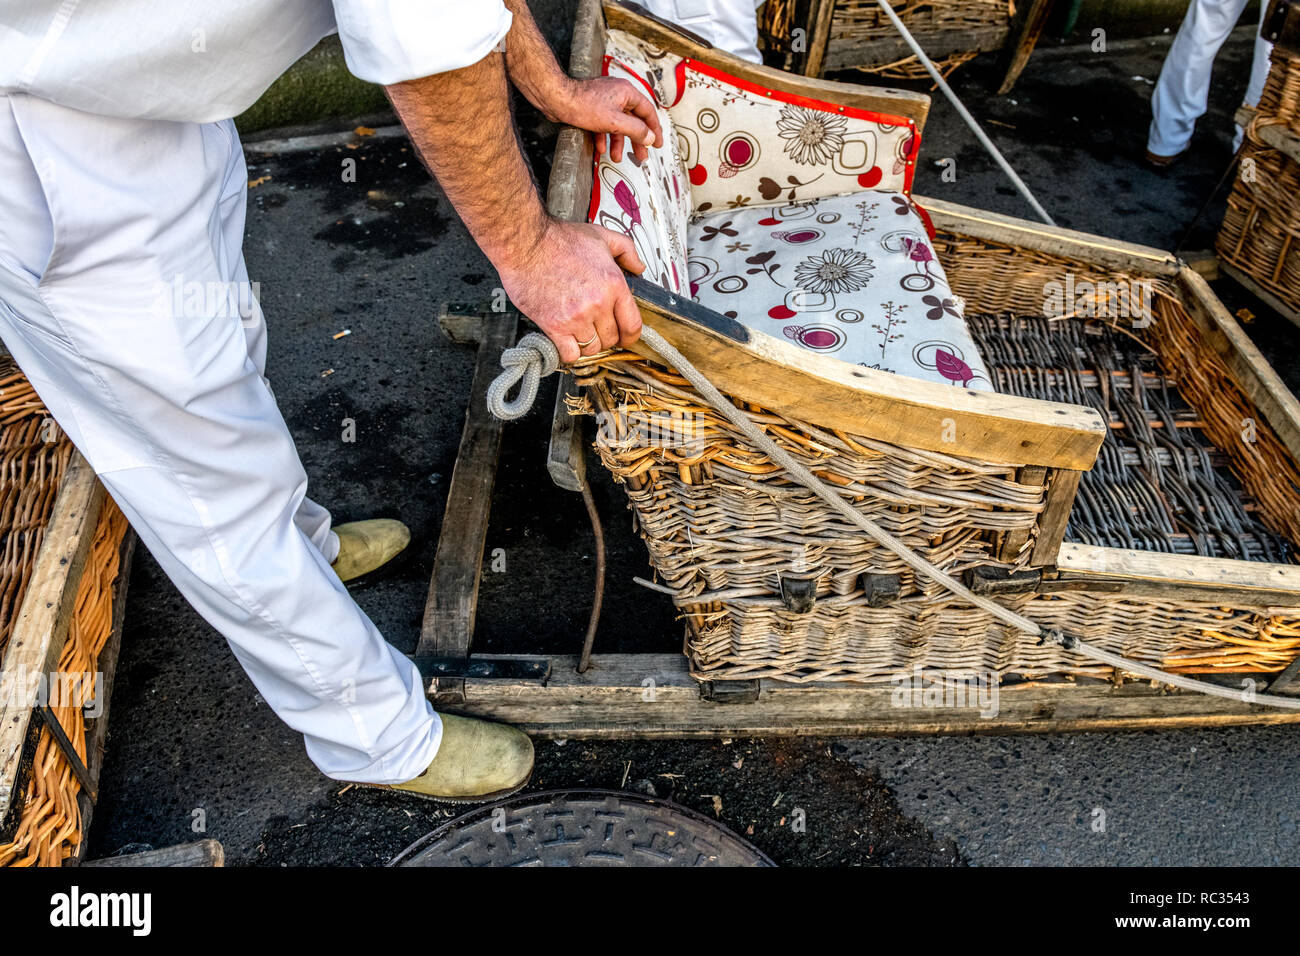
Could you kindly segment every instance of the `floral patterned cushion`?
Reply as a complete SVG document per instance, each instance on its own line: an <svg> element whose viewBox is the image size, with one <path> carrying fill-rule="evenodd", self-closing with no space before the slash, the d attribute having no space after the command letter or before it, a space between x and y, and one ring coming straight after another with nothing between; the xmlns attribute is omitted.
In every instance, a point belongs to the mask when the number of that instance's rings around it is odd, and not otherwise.
<svg viewBox="0 0 1300 956"><path fill-rule="evenodd" d="M687 63L681 97L670 110L691 185L692 212L805 200L867 189L910 193L920 139L912 121L762 89L693 60Z"/></svg>
<svg viewBox="0 0 1300 956"><path fill-rule="evenodd" d="M645 278L673 291L684 291L686 279L686 244L685 231L690 205L690 191L668 113L660 107L658 111L665 138L664 149L650 149L648 161L638 167L634 161L630 147L626 148L622 160L616 164L606 155L601 158L594 171L589 221L629 236L646 268ZM636 49L622 49L605 58L605 74L627 78L640 85L657 104L659 98L647 81L654 73L649 61Z"/></svg>
<svg viewBox="0 0 1300 956"><path fill-rule="evenodd" d="M695 300L761 331L784 336L804 347L852 363L940 383L991 390L988 373L962 318L963 302L952 293L928 240L924 214L909 198L920 136L911 121L759 88L708 65L678 57L622 31L608 31L604 72L633 79L655 101L666 142L639 168L628 153L620 164L603 157L596 166L589 220L631 236L647 269L646 277L672 291L688 292Z"/></svg>
<svg viewBox="0 0 1300 956"><path fill-rule="evenodd" d="M724 207L773 204L874 188L910 194L920 136L912 119L853 108L761 87L697 60L684 60L622 30L607 32L607 56L632 68L671 116L678 153L691 182L691 211L697 214Z"/></svg>
<svg viewBox="0 0 1300 956"><path fill-rule="evenodd" d="M768 334L781 335L807 349L862 366L926 380L980 390L993 390L987 369L963 320L964 302L951 291L916 207L898 192L864 191L773 206L736 208L693 217L688 228L690 290L695 301Z"/></svg>

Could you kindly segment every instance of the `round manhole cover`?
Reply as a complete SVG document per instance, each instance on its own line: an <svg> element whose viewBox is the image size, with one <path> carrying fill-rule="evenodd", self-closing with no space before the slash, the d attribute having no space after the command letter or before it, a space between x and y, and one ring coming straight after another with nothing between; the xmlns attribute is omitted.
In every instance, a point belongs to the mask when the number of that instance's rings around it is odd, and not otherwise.
<svg viewBox="0 0 1300 956"><path fill-rule="evenodd" d="M439 867L484 866L774 866L768 857L721 825L689 809L631 793L585 789L524 793L480 808L455 819L418 840L392 860L390 865Z"/></svg>

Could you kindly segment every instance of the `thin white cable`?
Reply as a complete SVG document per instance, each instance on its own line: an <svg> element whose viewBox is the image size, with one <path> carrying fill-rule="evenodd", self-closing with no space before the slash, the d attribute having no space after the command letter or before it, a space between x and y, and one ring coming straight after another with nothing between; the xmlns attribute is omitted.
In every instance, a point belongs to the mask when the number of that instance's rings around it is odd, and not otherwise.
<svg viewBox="0 0 1300 956"><path fill-rule="evenodd" d="M708 404L733 424L744 436L797 481L914 570L936 582L955 595L1014 628L1087 658L1177 687L1227 699L1300 710L1300 699L1235 690L1173 674L1089 645L1058 630L1045 631L1039 624L984 596L979 595L919 555L847 503L844 498L781 447L717 389L694 365L652 327L643 326L640 339L673 369L686 378ZM521 348L505 351L524 353L489 387L489 395L504 393L518 380L533 381L528 405L536 395L535 375L549 374L554 368L542 373L543 349ZM516 410L525 395L521 394L511 406L512 418L524 414L528 407ZM518 361L533 363L533 368L518 369ZM538 334L532 332L522 340L521 344Z"/></svg>
<svg viewBox="0 0 1300 956"><path fill-rule="evenodd" d="M1012 182L1037 214L1045 223L1055 226L1055 222L1040 204L997 147L992 142L947 83L911 33L886 0L878 0L881 7L935 82L982 145Z"/></svg>

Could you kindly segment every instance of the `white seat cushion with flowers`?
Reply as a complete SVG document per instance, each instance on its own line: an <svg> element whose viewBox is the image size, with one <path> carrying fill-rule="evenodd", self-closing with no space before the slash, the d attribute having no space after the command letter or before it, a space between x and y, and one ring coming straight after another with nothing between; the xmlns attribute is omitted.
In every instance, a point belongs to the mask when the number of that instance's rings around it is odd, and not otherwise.
<svg viewBox="0 0 1300 956"><path fill-rule="evenodd" d="M619 164L604 156L596 163L589 220L631 237L652 281L763 332L781 335L804 348L848 362L916 378L984 390L993 386L929 240L922 212L909 198L920 136L912 120L850 108L757 86L704 63L669 53L623 31L611 30L607 36L605 72L636 81L655 102L666 145L637 167L629 150Z"/></svg>
<svg viewBox="0 0 1300 956"><path fill-rule="evenodd" d="M774 206L737 208L694 217L688 227L689 271L693 299L756 330L783 337L810 350L854 364L926 380L980 390L992 390L988 371L964 322L962 301L952 293L927 237L926 227L907 198L896 192L865 191Z"/></svg>

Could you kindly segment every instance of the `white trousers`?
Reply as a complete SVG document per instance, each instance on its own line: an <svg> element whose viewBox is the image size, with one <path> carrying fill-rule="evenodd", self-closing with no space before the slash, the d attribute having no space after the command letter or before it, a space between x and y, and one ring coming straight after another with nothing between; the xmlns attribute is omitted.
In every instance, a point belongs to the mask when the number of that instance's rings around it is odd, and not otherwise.
<svg viewBox="0 0 1300 956"><path fill-rule="evenodd" d="M1182 152L1190 142L1196 121L1207 111L1213 61L1245 8L1248 0L1192 0L1164 62L1152 96L1152 116L1147 149L1158 156L1173 156ZM1272 45L1256 34L1250 79L1243 102L1252 106L1258 103L1267 76ZM1239 146L1243 133L1237 126L1234 141L1234 150ZM1261 25L1267 0L1261 4Z"/></svg>
<svg viewBox="0 0 1300 956"><path fill-rule="evenodd" d="M755 63L762 63L758 45L756 10L763 0L640 0L641 4L652 13L662 18L678 24L708 40L714 47Z"/></svg>
<svg viewBox="0 0 1300 956"><path fill-rule="evenodd" d="M264 700L288 725L303 734L309 756L324 773L337 779L383 783L406 781L426 770L440 742L441 723L426 701L416 667L386 641L329 568L339 546L327 511L306 497L306 475L264 375L266 336L263 315L249 289L242 251L248 173L233 122L199 124L110 118L74 111L24 94L0 95L0 336L55 418L90 463L143 542L186 599L227 641Z"/></svg>

